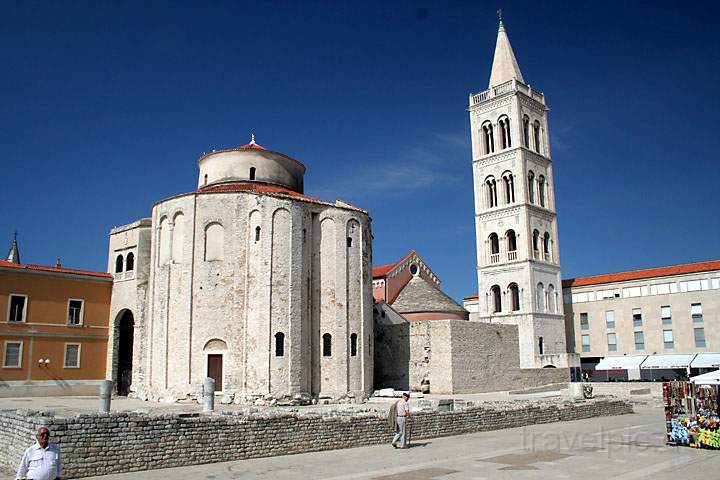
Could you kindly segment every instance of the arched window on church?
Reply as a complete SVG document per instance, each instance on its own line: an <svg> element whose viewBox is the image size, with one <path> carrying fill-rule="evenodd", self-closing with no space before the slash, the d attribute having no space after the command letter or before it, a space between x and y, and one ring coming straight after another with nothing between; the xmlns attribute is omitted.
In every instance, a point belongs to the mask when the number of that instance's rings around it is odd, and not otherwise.
<svg viewBox="0 0 720 480"><path fill-rule="evenodd" d="M507 116L502 116L498 121L498 125L500 130L501 138L502 149L506 149L511 147L510 124L509 120Z"/></svg>
<svg viewBox="0 0 720 480"><path fill-rule="evenodd" d="M497 197L497 186L496 181L493 176L486 178L486 184L488 195L488 205L490 208L498 206Z"/></svg>
<svg viewBox="0 0 720 480"><path fill-rule="evenodd" d="M505 204L515 203L514 186L514 178L513 173L507 172L503 174L503 182L505 193Z"/></svg>
<svg viewBox="0 0 720 480"><path fill-rule="evenodd" d="M533 232L533 254L535 259L539 259L540 255L539 247L540 235L539 231L536 228Z"/></svg>
<svg viewBox="0 0 720 480"><path fill-rule="evenodd" d="M206 261L223 260L224 256L224 227L219 223L211 223L206 226L205 231L204 260Z"/></svg>
<svg viewBox="0 0 720 480"><path fill-rule="evenodd" d="M255 167L251 167L249 171L249 179L251 180L255 180L256 176L256 169Z"/></svg>
<svg viewBox="0 0 720 480"><path fill-rule="evenodd" d="M524 146L529 149L530 147L530 120L528 116L524 114L523 121L523 128Z"/></svg>
<svg viewBox="0 0 720 480"><path fill-rule="evenodd" d="M498 285L493 285L491 288L491 292L493 313L499 313L502 311L501 290Z"/></svg>
<svg viewBox="0 0 720 480"><path fill-rule="evenodd" d="M536 295L536 301L537 309L540 313L545 311L545 292L543 284L541 282L537 284Z"/></svg>
<svg viewBox="0 0 720 480"><path fill-rule="evenodd" d="M357 356L357 334L353 332L350 336L350 355L353 356Z"/></svg>
<svg viewBox="0 0 720 480"><path fill-rule="evenodd" d="M127 255L125 263L126 267L125 270L128 271L133 271L134 269L134 254L130 251Z"/></svg>
<svg viewBox="0 0 720 480"><path fill-rule="evenodd" d="M538 194L540 206L545 207L546 205L546 185L545 178L542 174L538 178Z"/></svg>
<svg viewBox="0 0 720 480"><path fill-rule="evenodd" d="M494 152L494 140L493 127L491 123L487 121L482 127L483 153L486 155Z"/></svg>
<svg viewBox="0 0 720 480"><path fill-rule="evenodd" d="M519 288L516 283L512 283L507 287L510 293L511 299L511 307L512 311L520 311L520 297Z"/></svg>
<svg viewBox="0 0 720 480"><path fill-rule="evenodd" d="M535 151L538 153L542 152L541 151L541 132L540 123L536 120L533 125L533 131L534 143Z"/></svg>
<svg viewBox="0 0 720 480"><path fill-rule="evenodd" d="M283 357L284 355L284 343L285 337L284 333L280 332L277 332L274 337L275 337L275 356L278 357Z"/></svg>
<svg viewBox="0 0 720 480"><path fill-rule="evenodd" d="M255 229L255 242L259 242L260 240L261 231L261 227L259 226L258 225Z"/></svg>
<svg viewBox="0 0 720 480"><path fill-rule="evenodd" d="M507 244L508 260L510 261L517 260L517 244L516 233L511 229L505 233Z"/></svg>
<svg viewBox="0 0 720 480"><path fill-rule="evenodd" d="M332 337L329 333L325 333L322 337L322 355L325 357L330 357L332 354Z"/></svg>
<svg viewBox="0 0 720 480"><path fill-rule="evenodd" d="M490 263L495 263L499 262L499 239L497 233L491 233L488 239L489 240L490 256Z"/></svg>
<svg viewBox="0 0 720 480"><path fill-rule="evenodd" d="M534 186L535 180L535 176L533 171L529 171L528 176L528 199L531 204L536 202L535 201L535 193L534 195L535 190Z"/></svg>
<svg viewBox="0 0 720 480"><path fill-rule="evenodd" d="M116 258L115 267L115 273L119 273L123 272L123 267L124 263L122 255L118 255Z"/></svg>
<svg viewBox="0 0 720 480"><path fill-rule="evenodd" d="M551 253L550 244L550 234L546 231L543 237L543 250L544 260L549 261L551 260L551 256L550 251Z"/></svg>
<svg viewBox="0 0 720 480"><path fill-rule="evenodd" d="M183 258L183 243L185 232L185 227L184 216L182 212L178 212L175 216L173 222L174 223L172 235L172 258L173 262L181 262Z"/></svg>
<svg viewBox="0 0 720 480"><path fill-rule="evenodd" d="M170 222L166 216L165 216L160 219L159 238L159 253L158 257L159 265L164 265L171 259L171 245Z"/></svg>
<svg viewBox="0 0 720 480"><path fill-rule="evenodd" d="M545 354L544 353L544 341L542 336L541 335L538 339L538 353L541 355Z"/></svg>

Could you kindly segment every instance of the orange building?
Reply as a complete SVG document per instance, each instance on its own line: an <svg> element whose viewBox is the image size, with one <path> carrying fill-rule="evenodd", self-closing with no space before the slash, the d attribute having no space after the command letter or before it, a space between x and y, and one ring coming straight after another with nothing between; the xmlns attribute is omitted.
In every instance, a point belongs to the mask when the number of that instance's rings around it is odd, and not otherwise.
<svg viewBox="0 0 720 480"><path fill-rule="evenodd" d="M15 242L9 257L10 261L0 260L0 369L0 397L56 395L76 395L97 394L99 382L105 379L109 311L113 279L110 274L53 267L20 264Z"/></svg>

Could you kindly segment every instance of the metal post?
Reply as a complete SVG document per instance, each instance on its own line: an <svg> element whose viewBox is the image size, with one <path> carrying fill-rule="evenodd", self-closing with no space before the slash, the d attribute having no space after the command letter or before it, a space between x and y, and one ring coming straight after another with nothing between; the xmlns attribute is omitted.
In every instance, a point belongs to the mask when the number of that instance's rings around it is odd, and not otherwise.
<svg viewBox="0 0 720 480"><path fill-rule="evenodd" d="M204 380L203 391L203 395L204 399L203 404L203 412L210 412L214 411L214 401L215 381L213 378L207 377Z"/></svg>
<svg viewBox="0 0 720 480"><path fill-rule="evenodd" d="M112 389L112 381L108 380L103 380L100 386L100 412L106 413L110 412L111 397Z"/></svg>

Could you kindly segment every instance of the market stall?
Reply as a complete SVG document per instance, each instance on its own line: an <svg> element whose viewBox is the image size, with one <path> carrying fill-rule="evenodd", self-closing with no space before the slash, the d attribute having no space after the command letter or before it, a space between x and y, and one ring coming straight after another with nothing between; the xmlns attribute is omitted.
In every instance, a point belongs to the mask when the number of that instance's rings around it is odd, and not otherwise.
<svg viewBox="0 0 720 480"><path fill-rule="evenodd" d="M647 355L626 355L622 356L609 356L602 359L594 368L597 373L593 377L593 381L628 380L640 380L641 376L640 370L640 366L647 357Z"/></svg>
<svg viewBox="0 0 720 480"><path fill-rule="evenodd" d="M663 382L663 398L665 414L668 444L677 445L683 445L700 448L720 449L720 418L718 418L718 400L720 385L720 371L715 371L690 378L689 382L679 381Z"/></svg>

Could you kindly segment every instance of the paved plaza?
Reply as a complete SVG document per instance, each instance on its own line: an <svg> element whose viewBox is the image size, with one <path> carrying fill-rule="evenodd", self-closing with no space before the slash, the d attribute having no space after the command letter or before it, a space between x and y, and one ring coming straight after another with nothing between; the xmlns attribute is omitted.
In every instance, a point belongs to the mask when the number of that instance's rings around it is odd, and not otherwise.
<svg viewBox="0 0 720 480"><path fill-rule="evenodd" d="M394 450L388 445L266 458L112 475L92 478L109 480L210 479L250 480L255 479L387 480L526 479L568 478L628 480L633 479L673 479L687 471L708 475L720 468L720 452L681 447L665 447L662 409L655 406L637 405L635 414L550 424L417 441L409 450Z"/></svg>

